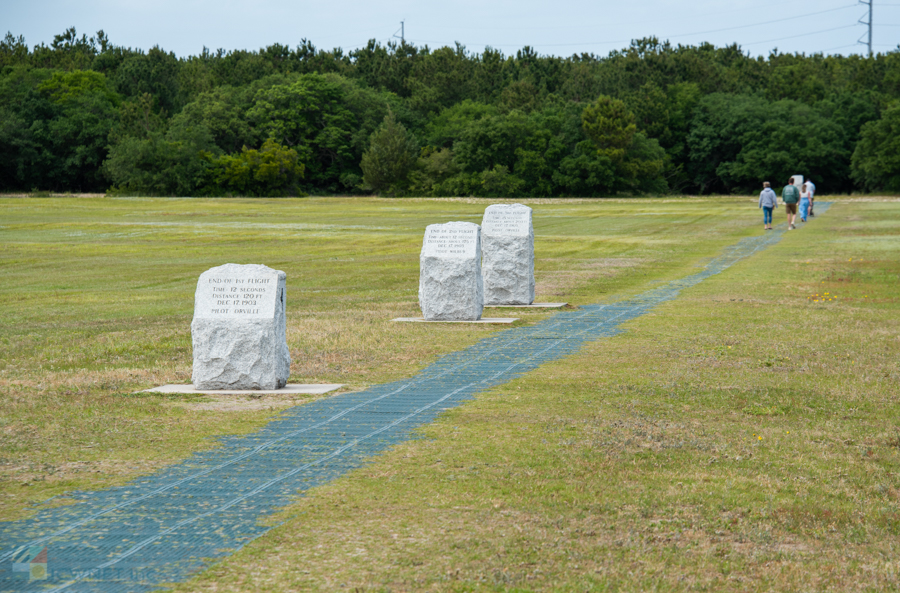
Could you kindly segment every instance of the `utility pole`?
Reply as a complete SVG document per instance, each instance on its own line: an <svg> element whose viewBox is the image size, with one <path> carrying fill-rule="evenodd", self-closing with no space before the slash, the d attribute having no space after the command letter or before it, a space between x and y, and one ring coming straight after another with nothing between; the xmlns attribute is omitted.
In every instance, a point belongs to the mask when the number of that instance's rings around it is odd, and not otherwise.
<svg viewBox="0 0 900 593"><path fill-rule="evenodd" d="M873 54L872 45L873 19L873 8L874 0L858 0L859 4L868 6L868 21L864 21L862 16L858 22L861 24L865 24L868 28L867 33L867 42L865 42L868 48L868 56L871 58ZM863 37L866 37L865 33L858 41L858 43L863 43Z"/></svg>
<svg viewBox="0 0 900 593"><path fill-rule="evenodd" d="M401 27L398 31L402 34L399 37L401 39L401 43L405 43L405 21L401 21ZM397 38L396 31L393 37Z"/></svg>

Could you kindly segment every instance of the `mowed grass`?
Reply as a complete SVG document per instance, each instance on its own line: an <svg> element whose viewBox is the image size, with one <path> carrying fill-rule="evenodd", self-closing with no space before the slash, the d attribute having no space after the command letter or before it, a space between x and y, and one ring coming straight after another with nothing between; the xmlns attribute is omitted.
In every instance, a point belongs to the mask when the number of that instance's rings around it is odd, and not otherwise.
<svg viewBox="0 0 900 593"><path fill-rule="evenodd" d="M900 314L900 201L843 201L774 245L626 325L628 332L586 346L580 354L545 366L445 414L419 436L327 486L308 491L277 518L284 523L176 591L403 591L890 590L900 588L897 534L900 529ZM497 328L390 324L389 317L416 314L417 255L425 223L477 219L488 201L324 200L220 201L3 200L3 295L14 300L15 319L3 315L0 339L3 433L5 515L21 517L26 503L68 486L99 487L147 470L129 464L134 459L161 465L213 444L212 435L252 430L276 411L130 394L131 390L189 378L191 297L198 273L224 261L267 263L288 272L289 342L295 362L293 381L341 381L356 387L411 374L441 353L466 346ZM743 237L762 233L754 199L710 199L535 202L539 300L567 300L575 304L616 300L697 271L697 265ZM67 483L40 472L41 464L59 467L53 456L104 465L102 475L70 474ZM131 219L133 237L102 237L111 227ZM169 211L195 226L160 225ZM30 471L45 478L26 487L15 482ZM255 235L240 240L212 228ZM523 323L548 315L525 312Z"/></svg>
<svg viewBox="0 0 900 593"><path fill-rule="evenodd" d="M287 405L304 402L280 397L246 398L165 396L135 393L165 383L189 383L191 367L190 328L196 279L203 270L228 262L265 264L288 273L288 340L293 360L291 382L345 383L350 390L411 375L441 354L460 349L499 329L489 326L395 324L391 318L417 315L418 257L425 225L453 220L480 221L489 200L282 199L121 199L92 196L51 198L0 197L0 503L0 520L26 516L35 504L74 489L106 487L186 457L197 450L216 446L215 436L253 431ZM614 293L642 291L655 282L691 273L698 259L715 255L722 247L758 230L748 223L758 217L746 199L708 200L530 200L536 212L538 297L546 301L595 302ZM547 316L548 312L514 310L524 324ZM49 504L65 504L64 496Z"/></svg>
<svg viewBox="0 0 900 593"><path fill-rule="evenodd" d="M452 411L421 431L421 438L398 447L332 484L309 491L277 519L285 523L175 591L823 591L883 591L900 589L900 420L900 300L900 203L896 202L840 203L775 246L684 292L680 298L627 325L627 333L591 344L576 356L548 365ZM692 227L699 239L708 229Z"/></svg>

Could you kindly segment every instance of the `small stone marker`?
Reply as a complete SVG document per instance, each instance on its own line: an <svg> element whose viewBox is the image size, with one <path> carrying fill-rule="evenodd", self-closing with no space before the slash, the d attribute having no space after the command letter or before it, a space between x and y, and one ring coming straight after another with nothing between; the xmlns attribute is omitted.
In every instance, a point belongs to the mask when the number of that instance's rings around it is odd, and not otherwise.
<svg viewBox="0 0 900 593"><path fill-rule="evenodd" d="M420 259L419 303L426 321L472 321L480 319L483 311L483 285L481 269L481 257L480 228L477 224L465 222L450 222L445 224L430 225L426 228Z"/></svg>
<svg viewBox="0 0 900 593"><path fill-rule="evenodd" d="M530 305L534 302L535 294L534 265L534 236L532 222L532 208L520 204L499 204L488 206L485 211L482 227L483 270L484 288L484 304L488 306L509 305Z"/></svg>
<svg viewBox="0 0 900 593"><path fill-rule="evenodd" d="M285 387L290 371L290 355L286 341L286 320L285 307L286 273L262 265L225 264L208 270L200 275L195 296L195 309L191 327L193 347L193 366L192 383L197 390L273 390Z"/></svg>

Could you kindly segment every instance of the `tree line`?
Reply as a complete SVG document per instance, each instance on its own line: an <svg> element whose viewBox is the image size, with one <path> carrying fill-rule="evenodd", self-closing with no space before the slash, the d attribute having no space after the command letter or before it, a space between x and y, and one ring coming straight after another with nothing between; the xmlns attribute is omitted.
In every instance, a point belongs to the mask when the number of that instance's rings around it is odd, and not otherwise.
<svg viewBox="0 0 900 593"><path fill-rule="evenodd" d="M208 51L181 58L158 47L145 51L114 45L102 31L89 38L70 28L48 44L31 47L10 33L0 42L0 191L110 191L122 194L262 196L369 193L432 196L592 196L673 193L731 193L755 191L764 179L779 185L795 172L807 175L825 192L900 191L900 52L868 57L771 53L765 57L751 57L738 46L676 45L648 37L603 57L587 53L565 57L539 55L527 46L511 57L491 48L476 54L459 45L434 49L405 43L369 44L353 51L321 50L305 39L295 48L275 44L257 51Z"/></svg>

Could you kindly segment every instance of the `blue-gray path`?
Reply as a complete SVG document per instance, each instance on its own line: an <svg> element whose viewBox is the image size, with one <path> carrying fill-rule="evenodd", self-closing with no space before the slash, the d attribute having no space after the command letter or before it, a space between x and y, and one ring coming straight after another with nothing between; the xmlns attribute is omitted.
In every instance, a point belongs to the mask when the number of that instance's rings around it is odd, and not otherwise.
<svg viewBox="0 0 900 593"><path fill-rule="evenodd" d="M331 481L387 448L410 438L416 428L435 419L444 410L459 405L485 390L511 380L546 363L577 352L584 343L620 333L620 325L677 296L680 291L779 241L785 230L781 229L743 240L730 247L695 274L671 282L627 300L560 313L534 325L501 331L462 351L445 356L410 379L382 385L360 392L343 394L293 408L251 436L224 438L222 447L197 454L154 475L134 480L123 487L71 494L78 504L42 511L28 520L0 523L0 591L146 591L186 579L205 568L210 560L231 554L270 529L259 521L287 504L298 492ZM46 547L48 579L29 580L29 569L41 570L38 553ZM818 214L824 213L827 204L818 205Z"/></svg>

